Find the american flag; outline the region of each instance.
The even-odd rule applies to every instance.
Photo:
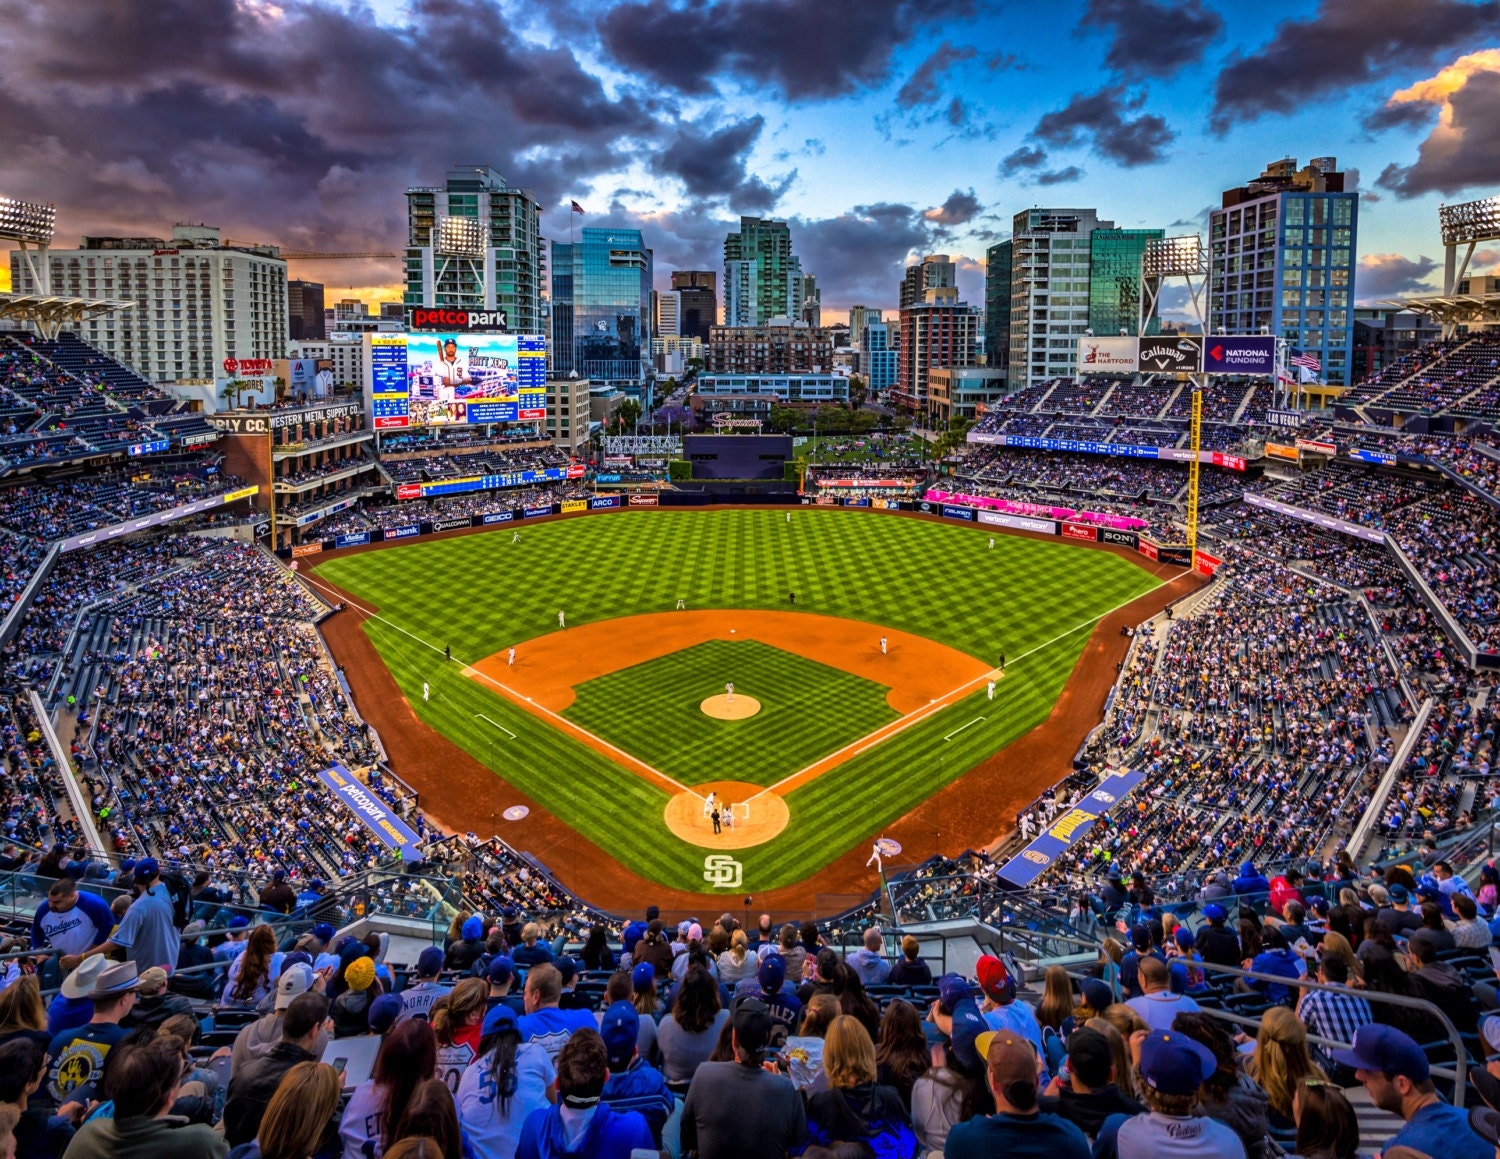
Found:
[[[1310,352],[1304,352],[1292,347],[1289,353],[1289,364],[1312,371],[1314,373],[1320,373],[1322,368],[1320,359],[1314,354]]]

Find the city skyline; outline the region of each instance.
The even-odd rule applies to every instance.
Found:
[[[1210,0],[1073,0],[1024,8],[978,1],[712,0],[684,8],[663,0],[522,6],[498,0],[374,0],[368,10],[306,0],[117,0],[55,6],[0,0],[12,64],[0,86],[0,137],[8,158],[2,193],[57,204],[60,245],[86,234],[162,235],[173,220],[215,223],[227,237],[317,251],[401,250],[407,185],[430,183],[457,162],[491,164],[511,183],[536,190],[546,238],[566,242],[569,224],[641,230],[663,290],[674,268],[722,270],[723,240],[742,214],[788,221],[803,271],[816,277],[827,322],[857,303],[894,307],[904,267],[929,252],[954,255],[961,297],[982,306],[984,251],[1009,236],[1012,215],[1033,206],[1093,208],[1125,229],[1203,230],[1220,194],[1281,157],[1336,156],[1361,195],[1357,301],[1432,288],[1440,271],[1437,205],[1500,190],[1500,68],[1500,6],[1489,0],[1273,0],[1253,8]],[[292,275],[326,283],[329,296],[400,297],[400,262],[293,263]],[[1500,267],[1500,251],[1484,251],[1481,269]]]

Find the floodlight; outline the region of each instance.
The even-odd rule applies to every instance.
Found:
[[[0,195],[0,238],[43,245],[50,245],[55,228],[55,209],[52,205],[23,201]]]
[[[1200,236],[1195,234],[1179,237],[1156,239],[1147,242],[1142,255],[1141,273],[1143,278],[1162,278],[1203,275],[1207,273],[1208,267]]]
[[[473,218],[446,216],[438,219],[436,251],[441,255],[476,260],[484,260],[486,241],[484,225],[478,220]]]
[[[1441,205],[1439,211],[1440,226],[1444,244],[1450,246],[1500,238],[1500,197],[1494,196],[1455,205]]]

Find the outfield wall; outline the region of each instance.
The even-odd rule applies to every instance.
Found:
[[[1213,574],[1220,561],[1199,551],[1196,559],[1186,545],[1157,543],[1136,531],[1084,522],[1016,514],[952,502],[861,497],[769,495],[763,501],[806,506],[863,508],[882,511],[926,514],[950,520],[1049,535],[1070,540],[1126,547],[1153,561]],[[593,514],[633,508],[713,505],[702,492],[664,492],[647,494],[595,496],[588,499],[493,511],[478,515],[412,522],[404,526],[347,534],[275,552],[284,561],[351,547],[418,539],[449,531],[513,524],[551,516]],[[667,498],[679,495],[688,497],[680,503]]]

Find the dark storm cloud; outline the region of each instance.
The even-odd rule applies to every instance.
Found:
[[[939,85],[949,69],[955,64],[972,59],[976,56],[976,50],[970,46],[958,48],[946,40],[922,62],[898,91],[895,102],[899,108],[907,109],[935,102],[940,96]]]
[[[1076,166],[1068,166],[1060,170],[1044,172],[1038,175],[1036,183],[1041,186],[1049,186],[1079,181],[1084,175],[1084,171]]]
[[[1034,133],[1036,137],[1054,146],[1069,146],[1087,143],[1103,156],[1125,167],[1159,163],[1167,159],[1164,150],[1176,136],[1161,116],[1137,112],[1144,102],[1144,94],[1131,95],[1123,85],[1113,85],[1091,94],[1075,94],[1063,109],[1045,114],[1039,121]]]
[[[1091,0],[1080,24],[1085,28],[1108,29],[1114,37],[1105,58],[1108,67],[1128,79],[1165,78],[1202,59],[1205,51],[1222,33],[1224,21],[1218,13],[1206,7],[1201,0],[1187,0],[1181,3],[1166,3],[1155,0]]]
[[[717,78],[730,76],[750,87],[774,88],[792,100],[823,99],[848,94],[883,82],[890,75],[894,50],[908,42],[918,28],[970,10],[968,0],[773,0],[713,0],[679,5],[667,0],[645,0],[615,6],[597,22],[602,47],[619,64],[683,94],[704,95],[714,91]]]
[[[1046,160],[1046,151],[1038,147],[1030,146],[1021,146],[1000,161],[999,172],[1000,177],[1011,177],[1030,169],[1039,168]]]
[[[1211,124],[1221,133],[1237,122],[1252,120],[1266,113],[1289,113],[1305,108],[1309,101],[1380,79],[1396,69],[1420,67],[1450,52],[1464,50],[1500,32],[1500,2],[1464,0],[1323,0],[1311,18],[1279,22],[1272,39],[1254,53],[1235,55],[1217,78]]]
[[[955,226],[970,222],[982,212],[984,208],[971,187],[968,191],[954,190],[941,206],[926,210],[923,215],[924,220],[943,226]]]
[[[840,216],[818,220],[796,219],[792,222],[794,245],[806,272],[817,274],[820,286],[831,286],[841,301],[831,301],[832,295],[825,292],[825,306],[864,302],[875,304],[894,301],[907,260],[919,255],[932,241],[932,233],[919,210],[904,204],[881,203],[856,207]]]
[[[1468,76],[1462,86],[1448,96],[1448,123],[1435,127],[1421,145],[1416,162],[1408,166],[1388,165],[1375,183],[1403,198],[1434,192],[1451,195],[1467,189],[1489,190],[1500,182],[1500,71],[1475,71]]]
[[[764,119],[757,116],[713,130],[704,123],[680,125],[676,135],[660,155],[661,168],[681,179],[688,194],[695,200],[724,197],[733,209],[749,212],[763,212],[771,209],[792,180],[789,176],[773,188],[759,177],[746,172],[746,158],[762,131]]]
[[[1421,255],[1415,260],[1393,253],[1364,255],[1359,261],[1355,279],[1355,299],[1361,303],[1412,293],[1429,292],[1433,289],[1426,281],[1438,266],[1434,260]]]

